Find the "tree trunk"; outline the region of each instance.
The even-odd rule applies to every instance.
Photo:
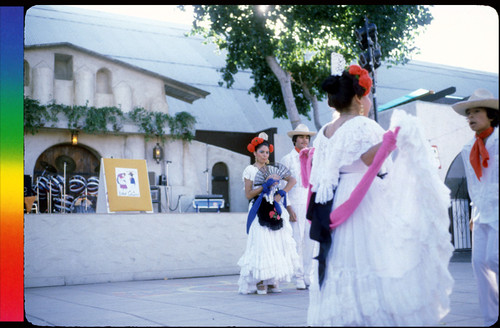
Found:
[[[322,126],[319,120],[319,110],[318,103],[316,95],[311,95],[311,94],[308,87],[302,84],[302,88],[304,96],[311,102],[313,109],[313,118],[315,126],[318,131],[320,130]]]
[[[294,99],[291,83],[291,74],[283,70],[279,64],[274,56],[266,56],[265,58],[267,63],[277,78],[280,84],[283,97],[288,117],[291,121],[292,129],[296,129],[294,128],[301,123],[301,121]]]

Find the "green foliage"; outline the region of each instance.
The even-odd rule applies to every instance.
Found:
[[[63,113],[68,122],[68,129],[73,130],[81,130],[89,134],[97,134],[109,132],[108,127],[110,124],[113,132],[118,132],[122,129],[124,121],[128,118],[138,126],[140,131],[145,134],[145,140],[149,140],[155,136],[160,137],[163,142],[166,138],[164,130],[167,124],[170,128],[170,136],[174,139],[179,139],[190,141],[194,138],[193,132],[196,120],[192,115],[186,112],[181,112],[172,117],[165,113],[148,111],[143,108],[135,108],[126,115],[118,107],[103,107],[99,108],[84,106],[69,106],[57,104],[40,105],[39,101],[28,98],[24,98],[24,121],[25,131],[34,135],[38,132],[41,127],[47,127],[50,122],[54,123],[58,122],[58,114]]]
[[[88,109],[86,106],[68,106],[57,104],[50,104],[49,107],[58,109],[58,111],[62,111],[65,115],[68,120],[68,129],[73,130],[78,130],[82,128],[80,121],[86,116]]]
[[[192,34],[198,33],[227,52],[226,66],[220,70],[222,78],[228,88],[234,83],[234,75],[240,70],[251,70],[254,83],[250,90],[257,98],[261,97],[272,107],[275,117],[288,117],[284,102],[280,85],[265,61],[265,56],[274,56],[284,70],[291,73],[293,80],[292,87],[298,112],[305,115],[310,111],[310,103],[304,96],[304,87],[320,101],[326,96],[320,87],[320,82],[330,74],[330,53],[335,52],[342,54],[348,63],[357,60],[360,51],[354,31],[364,25],[365,16],[378,27],[378,40],[382,50],[382,60],[388,64],[406,63],[416,49],[413,42],[424,26],[430,23],[432,17],[427,7],[420,5],[268,5],[263,12],[258,5],[194,5],[195,20]],[[304,59],[307,54],[313,55],[309,60]]]
[[[171,116],[169,119],[169,124],[171,131],[171,133],[174,139],[180,139],[184,140],[189,141],[193,140],[196,120],[193,116],[186,112],[177,112],[173,118]]]
[[[164,113],[158,112],[154,112],[148,111],[143,108],[136,108],[128,114],[129,118],[138,124],[140,131],[145,132],[145,139],[148,140],[154,136],[158,136],[165,142],[164,131],[165,123],[169,123],[169,115]]]
[[[86,114],[83,129],[86,133],[93,134],[98,133],[103,131],[107,131],[107,125],[111,124],[114,132],[120,131],[123,126],[122,121],[124,117],[123,112],[119,109],[115,107],[105,107],[97,108],[91,107],[93,108],[86,108]]]
[[[27,133],[34,135],[38,132],[40,127],[44,127],[48,122],[58,122],[57,113],[53,113],[50,109],[45,106],[40,105],[39,101],[28,98],[24,98],[24,127]]]

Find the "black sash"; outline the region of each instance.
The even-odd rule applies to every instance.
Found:
[[[312,192],[309,202],[309,205],[307,209],[306,218],[311,221],[310,234],[310,238],[319,242],[320,244],[319,255],[314,258],[318,260],[318,270],[319,286],[321,287],[325,276],[326,258],[332,243],[332,237],[329,226],[330,222],[330,213],[332,209],[333,198],[325,204],[315,203],[316,192]]]

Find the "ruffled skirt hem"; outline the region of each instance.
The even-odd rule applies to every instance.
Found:
[[[290,224],[286,219],[283,223],[283,228],[276,230],[272,230],[259,224],[258,220],[254,220],[251,226],[248,237],[246,249],[243,255],[238,262],[240,269],[240,277],[238,283],[239,289],[239,293],[246,294],[255,292],[257,283],[263,280],[265,284],[273,285],[285,281],[290,282],[299,264],[299,258],[296,249],[296,244],[293,238]]]

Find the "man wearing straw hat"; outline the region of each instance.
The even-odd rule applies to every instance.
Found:
[[[475,133],[475,138],[465,145],[461,153],[464,164],[469,195],[471,199],[472,212],[470,225],[472,232],[472,266],[477,281],[480,306],[486,326],[491,326],[498,320],[499,310],[499,296],[498,292],[499,280],[499,182],[498,178],[499,170],[499,149],[498,138],[499,110],[498,101],[488,90],[478,89],[465,101],[454,104],[453,109],[460,115],[466,116],[470,127]]]
[[[303,291],[311,283],[313,254],[316,242],[309,237],[310,223],[306,218],[306,212],[308,189],[302,186],[301,179],[301,170],[299,158],[299,154],[301,150],[309,146],[310,138],[317,133],[308,130],[310,129],[304,124],[300,124],[293,130],[286,133],[292,140],[294,147],[291,151],[281,159],[280,163],[289,168],[293,176],[298,182],[290,191],[288,195],[288,200],[287,209],[290,215],[290,220],[293,230],[293,236],[297,244],[297,250],[300,260],[300,266],[296,273],[296,288]]]

